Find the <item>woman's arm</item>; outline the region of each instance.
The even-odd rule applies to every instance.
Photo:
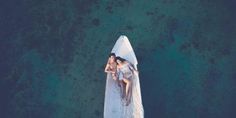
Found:
[[[109,58],[106,65],[106,66],[104,70],[106,72],[110,72],[108,71],[109,63]]]
[[[109,73],[107,72],[112,72],[108,70],[109,66],[109,64],[107,64],[105,68],[104,72]]]

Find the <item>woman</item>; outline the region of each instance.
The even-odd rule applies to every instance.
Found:
[[[104,71],[107,73],[111,73],[112,74],[112,78],[115,80],[117,80],[117,68],[116,57],[115,53],[111,53],[110,55],[109,53],[109,58]]]
[[[118,65],[117,64],[118,77],[120,81],[121,85],[122,89],[123,88],[123,84],[122,83],[126,84],[125,85],[125,97],[124,94],[124,89],[123,89],[122,93],[123,95],[121,96],[124,96],[126,101],[126,104],[124,105],[128,106],[131,100],[132,88],[132,81],[134,72],[138,72],[138,71],[134,69],[133,65],[124,59],[120,57],[116,57],[116,61]]]

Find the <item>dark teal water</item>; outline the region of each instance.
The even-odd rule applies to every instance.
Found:
[[[235,61],[236,57],[236,16],[235,12],[236,2],[231,0],[139,0],[45,0],[9,0],[0,2],[0,99],[0,118],[102,118],[105,88],[105,81],[106,75],[103,71],[108,56],[115,42],[120,35],[124,34],[128,36],[133,47],[139,62],[140,79],[143,102],[146,118],[236,118],[236,65]]]

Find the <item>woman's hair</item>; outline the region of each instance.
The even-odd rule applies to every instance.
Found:
[[[125,59],[118,56],[117,58],[116,56],[116,61],[119,60],[122,62],[127,61]]]
[[[113,56],[116,57],[115,53],[111,53],[110,52],[109,57]]]

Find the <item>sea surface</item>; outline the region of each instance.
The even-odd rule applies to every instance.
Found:
[[[143,104],[145,113],[145,118],[236,118],[236,12],[236,4],[235,0],[5,0],[0,1],[0,118],[103,118],[103,112],[106,78],[104,71],[104,67],[106,63],[110,52],[119,36],[124,34],[128,37],[135,52],[139,63],[138,65]]]

